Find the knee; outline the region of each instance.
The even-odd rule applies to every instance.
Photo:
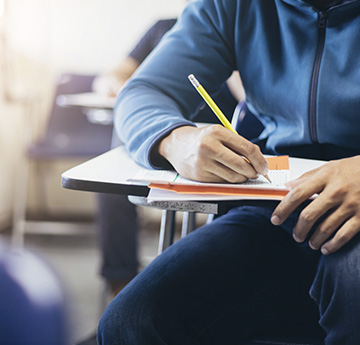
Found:
[[[337,295],[344,303],[348,298],[352,299],[360,290],[360,241],[355,241],[337,252],[327,256],[321,256],[318,266],[317,272],[311,290],[311,294],[318,304],[328,305],[332,302],[335,302]]]
[[[118,331],[123,327],[123,322],[126,322],[126,318],[124,316],[122,311],[124,310],[122,305],[122,301],[117,301],[113,300],[110,304],[105,311],[102,316],[99,323],[97,333],[97,341],[99,345],[112,344],[120,344],[120,338],[121,332]]]
[[[152,324],[156,298],[151,293],[151,289],[145,291],[142,285],[131,283],[120,292],[109,305],[102,316],[99,323],[97,333],[97,340],[99,345],[122,345],[145,344],[144,340],[151,334],[153,329]]]
[[[109,305],[102,316],[99,323],[97,333],[98,345],[105,345],[110,344],[114,345],[119,344],[123,345],[130,344],[134,344],[131,338],[132,331],[138,324],[136,320],[136,316],[141,318],[145,316],[140,313],[138,306],[138,302],[133,300],[125,291],[122,291]]]
[[[360,315],[360,300],[359,296],[360,286],[360,246],[359,241],[354,238],[354,240],[337,252],[327,256],[321,256],[318,266],[317,273],[310,291],[310,294],[317,303],[319,307],[320,318],[319,322],[327,334],[326,338],[329,344],[360,344],[360,334],[358,330],[359,319],[356,315]]]

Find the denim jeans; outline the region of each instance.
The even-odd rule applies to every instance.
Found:
[[[98,194],[98,232],[99,244],[101,251],[102,260],[101,267],[101,275],[109,282],[115,282],[128,281],[135,277],[138,271],[137,244],[138,221],[136,207],[135,205],[130,203],[125,195],[107,194]]]
[[[360,249],[358,236],[336,253],[325,257],[318,251],[311,250],[306,242],[299,244],[292,239],[292,231],[299,211],[295,212],[281,227],[274,227],[269,220],[275,205],[269,202],[268,206],[245,206],[235,208],[211,223],[200,228],[170,247],[141,272],[110,304],[101,319],[98,330],[98,345],[143,345],[178,344],[184,345],[239,344],[250,336],[276,329],[283,330],[293,329],[302,332],[318,332],[324,335],[326,345],[360,345]]]

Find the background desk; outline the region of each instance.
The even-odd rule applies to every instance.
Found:
[[[113,123],[113,109],[115,105],[116,97],[109,97],[98,94],[94,92],[86,92],[82,93],[62,94],[58,95],[56,99],[56,104],[61,107],[68,108],[80,108],[90,123],[109,125]]]
[[[112,110],[114,107],[116,99],[115,97],[110,97],[104,96],[94,92],[86,92],[84,93],[62,94],[58,96],[56,100],[57,104],[61,106],[82,107],[95,108],[104,109],[108,109]]]

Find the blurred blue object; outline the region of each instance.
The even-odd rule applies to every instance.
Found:
[[[62,289],[58,279],[46,263],[33,254],[25,250],[16,251],[11,249],[2,242],[0,242],[0,344],[23,345],[63,345],[68,344],[65,301]]]
[[[232,124],[233,126],[239,134],[249,140],[256,139],[261,133],[265,128],[255,115],[252,114],[250,110],[249,110],[245,101],[238,103],[235,109],[232,120]]]

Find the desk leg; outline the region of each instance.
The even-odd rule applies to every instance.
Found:
[[[215,218],[215,214],[209,214],[207,218],[206,223],[207,224],[211,223]]]
[[[15,187],[14,197],[13,214],[13,223],[12,236],[11,240],[12,242],[12,246],[16,248],[23,248],[25,239],[26,211],[27,205],[28,189],[29,177],[30,163],[28,159],[22,157],[23,162],[19,162],[16,172],[16,176],[18,182]]]
[[[196,226],[196,213],[194,212],[184,212],[183,215],[182,225],[181,234],[181,238],[185,237],[188,234],[194,230]]]
[[[163,209],[162,214],[160,232],[159,239],[158,254],[160,254],[168,247],[173,243],[175,228],[175,217],[176,211],[164,210]]]

